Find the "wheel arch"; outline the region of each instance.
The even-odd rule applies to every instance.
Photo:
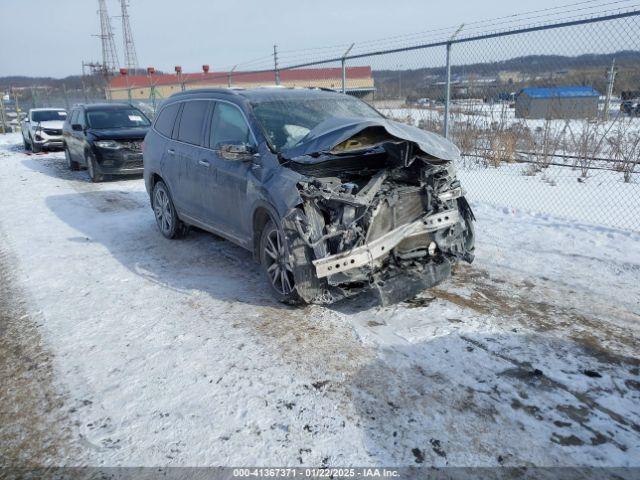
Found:
[[[266,203],[261,202],[254,207],[252,218],[252,250],[255,261],[259,261],[260,257],[260,240],[262,232],[264,228],[270,220],[278,223],[278,216],[276,213],[274,208]]]

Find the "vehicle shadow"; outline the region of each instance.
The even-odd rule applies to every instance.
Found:
[[[79,236],[73,236],[68,239],[76,249],[78,243],[94,242],[103,245],[122,265],[145,279],[179,291],[199,290],[218,300],[287,309],[291,308],[274,300],[271,296],[259,265],[253,259],[251,253],[221,238],[197,229],[191,229],[185,238],[174,240],[165,239],[158,231],[146,192],[129,192],[108,190],[49,196],[46,200],[47,205],[56,216],[79,232]]]
[[[463,334],[457,331],[422,343],[381,348],[376,358],[356,371],[345,387],[361,426],[367,452],[384,465],[465,466],[587,466],[640,466],[640,383],[638,359],[596,350],[591,346],[541,334],[516,334],[473,332]]]
[[[82,167],[76,171],[69,170],[63,158],[62,159],[58,156],[46,155],[41,156],[30,157],[22,161],[23,165],[32,170],[43,174],[53,178],[57,178],[67,180],[74,180],[88,183],[92,183],[86,168]],[[143,175],[107,175],[101,183],[107,183],[125,180],[141,180]]]

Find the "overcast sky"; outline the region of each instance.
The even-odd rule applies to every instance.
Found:
[[[512,0],[437,0],[266,0],[130,0],[131,21],[141,67],[154,66],[158,69],[172,71],[174,65],[182,65],[185,71],[196,71],[205,63],[215,70],[270,55],[276,42],[285,62],[316,57],[335,50],[314,50],[310,52],[286,52],[292,50],[363,42],[417,32],[430,31],[454,25],[503,16],[527,10],[540,9],[566,4],[572,1],[538,0],[534,2],[516,2]],[[100,40],[93,36],[100,31],[96,0],[0,0],[0,76],[15,75],[48,76],[60,77],[80,73],[82,60],[100,61]],[[119,56],[122,63],[122,44],[120,18],[112,18]],[[106,0],[111,17],[119,16],[119,0]],[[269,57],[252,65],[264,67]]]

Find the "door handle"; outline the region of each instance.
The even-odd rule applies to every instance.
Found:
[[[171,155],[174,155],[175,154],[175,150],[171,148],[167,150],[167,153]]]
[[[210,166],[210,162],[206,160],[199,160],[199,162],[198,163],[203,166],[208,167]]]

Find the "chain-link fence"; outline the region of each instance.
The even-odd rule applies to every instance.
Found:
[[[180,90],[204,87],[255,87],[274,83],[288,87],[318,87],[341,91],[362,98],[390,118],[448,136],[464,153],[457,169],[471,199],[511,209],[543,213],[575,221],[640,231],[640,10],[609,10],[590,17],[590,11],[602,5],[583,0],[570,6],[536,11],[515,20],[513,16],[415,35],[401,35],[390,39],[301,51],[282,51],[225,71],[200,74],[150,75],[120,77],[121,86],[106,95],[115,101],[131,100],[152,116],[163,99]],[[69,106],[79,102],[105,101],[104,90],[83,84],[83,89],[65,90],[63,95],[39,94],[37,90],[22,92],[22,107]],[[627,1],[610,2],[615,7]]]
[[[640,106],[636,97],[640,97],[640,11],[628,11],[592,18],[577,18],[553,24],[536,25],[488,34],[462,28],[455,37],[418,46],[368,52],[358,51],[328,60],[310,58],[293,66],[279,68],[280,83],[286,85],[306,71],[316,76],[313,86],[345,91],[364,99],[388,117],[449,136],[464,153],[458,171],[471,199],[513,209],[544,213],[581,222],[640,231]]]

